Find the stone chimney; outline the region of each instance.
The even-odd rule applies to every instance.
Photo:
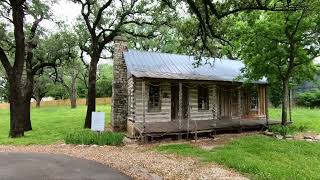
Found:
[[[128,42],[127,42],[126,38],[120,36],[116,36],[114,39],[114,43],[113,66],[113,72],[112,95],[112,107],[111,120],[111,124],[113,131],[126,131],[128,111],[128,101],[127,78],[127,69],[124,58],[123,52],[127,51]]]

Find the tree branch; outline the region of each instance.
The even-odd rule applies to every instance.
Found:
[[[103,11],[111,5],[112,0],[110,0],[102,6],[99,10],[95,20],[93,24],[93,29],[95,30],[101,19]]]
[[[5,55],[5,51],[1,48],[3,47],[0,47],[0,60],[2,64],[5,69],[7,74],[11,74],[13,70],[13,69],[6,54]]]
[[[32,72],[34,75],[40,70],[46,67],[56,68],[56,63],[50,62],[46,62],[48,63],[40,63],[32,67]]]

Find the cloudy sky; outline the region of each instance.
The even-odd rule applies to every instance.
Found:
[[[81,7],[79,4],[76,4],[67,0],[59,0],[58,2],[51,7],[51,10],[55,18],[56,18],[59,20],[63,20],[67,22],[71,25],[73,25],[77,17],[80,15]],[[42,22],[42,26],[50,30],[54,30],[56,29],[56,25],[53,23],[49,21],[44,21],[46,22]]]
[[[71,0],[60,0],[50,8],[53,14],[55,19],[64,21],[72,27],[72,24],[73,26],[75,22],[77,17],[80,16],[81,12],[81,5],[71,2],[69,1]],[[41,26],[49,30],[54,32],[55,31],[58,29],[56,24],[51,21],[46,20],[46,21],[41,22]],[[99,64],[112,64],[112,60],[111,59],[105,60],[107,59],[100,59]],[[85,59],[88,63],[90,60],[89,56],[85,55]]]

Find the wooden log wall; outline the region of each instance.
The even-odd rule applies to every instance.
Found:
[[[259,99],[259,103],[258,107],[259,105],[258,109],[259,107],[259,113],[257,114],[262,115],[266,115],[266,102],[265,104],[266,98],[266,86],[262,85],[260,85],[258,89]]]
[[[258,97],[258,107],[257,111],[255,111],[251,110],[251,100],[250,100],[252,89],[248,89],[244,88],[242,90],[241,96],[242,95],[241,99],[242,101],[241,106],[242,104],[242,117],[245,118],[253,118],[260,117],[265,118],[267,115],[267,92],[267,86],[265,85],[258,85],[257,89]]]
[[[209,109],[207,110],[199,110],[198,107],[198,85],[196,84],[190,84],[189,92],[190,92],[189,104],[190,106],[190,119],[193,120],[213,120],[213,112],[212,110],[218,106],[217,95],[215,94],[215,95],[213,94],[217,91],[212,88],[216,88],[215,83],[211,83],[213,84],[206,84],[208,88],[209,92]],[[216,115],[215,115],[216,117],[218,116]]]
[[[145,114],[145,122],[171,122],[171,82],[175,82],[176,86],[178,84],[177,81],[164,80],[155,80],[145,79],[145,85],[144,98],[142,94],[142,79],[134,79],[128,81],[129,87],[134,87],[132,93],[134,96],[130,102],[130,110],[133,119],[137,122],[143,122],[143,114]],[[205,82],[205,83],[189,81],[181,81],[182,85],[188,87],[189,101],[189,117],[191,121],[219,119],[220,106],[219,101],[220,96],[219,92],[219,88],[224,86],[218,82]],[[250,110],[250,90],[245,88],[240,88],[237,85],[229,86],[230,87],[235,88],[234,91],[237,95],[235,99],[237,106],[229,107],[230,108],[238,108],[233,110],[236,116],[232,118],[240,118],[238,117],[246,118],[265,117],[267,112],[266,101],[266,85],[259,85],[257,91],[258,89],[258,111],[254,112]],[[160,82],[160,111],[154,112],[148,111],[149,92],[149,88],[150,84]],[[198,86],[203,85],[208,87],[209,93],[209,110],[198,110]],[[143,98],[144,100],[145,108],[145,113],[143,113]],[[184,123],[183,121],[187,121],[188,118],[180,120]],[[178,111],[179,115],[183,112],[179,112]]]
[[[140,79],[136,79],[134,85],[135,106],[134,113],[135,115],[134,120],[137,122],[143,122],[143,103],[142,98],[143,100],[144,99],[145,109],[145,121],[148,122],[167,122],[171,121],[171,85],[168,81],[158,81],[159,83],[160,82],[160,107],[161,107],[159,112],[149,112],[148,109],[149,93],[149,89],[150,83],[154,82],[155,83],[156,81],[153,81],[145,80],[145,93],[144,91],[145,97],[143,98],[142,95],[142,80]],[[164,97],[163,94],[167,94],[169,96]]]

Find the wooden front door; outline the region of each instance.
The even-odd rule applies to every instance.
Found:
[[[171,120],[175,120],[179,118],[179,107],[180,109],[179,102],[179,85],[177,84],[172,84],[171,87]],[[182,105],[182,119],[187,119],[189,115],[188,111],[189,105],[189,89],[186,85],[182,85],[182,101],[181,99]]]
[[[225,86],[221,87],[219,92],[220,96],[219,101],[220,113],[220,117],[223,119],[230,119],[233,117],[237,117],[238,115],[239,110],[238,101],[239,101],[238,96],[237,89],[234,88],[236,87],[230,86]]]
[[[179,88],[178,84],[172,84],[171,87],[171,120],[173,120],[178,119],[179,105]]]
[[[189,105],[189,88],[185,85],[183,85],[182,88],[182,115],[183,119],[187,119],[189,115],[188,111]]]

